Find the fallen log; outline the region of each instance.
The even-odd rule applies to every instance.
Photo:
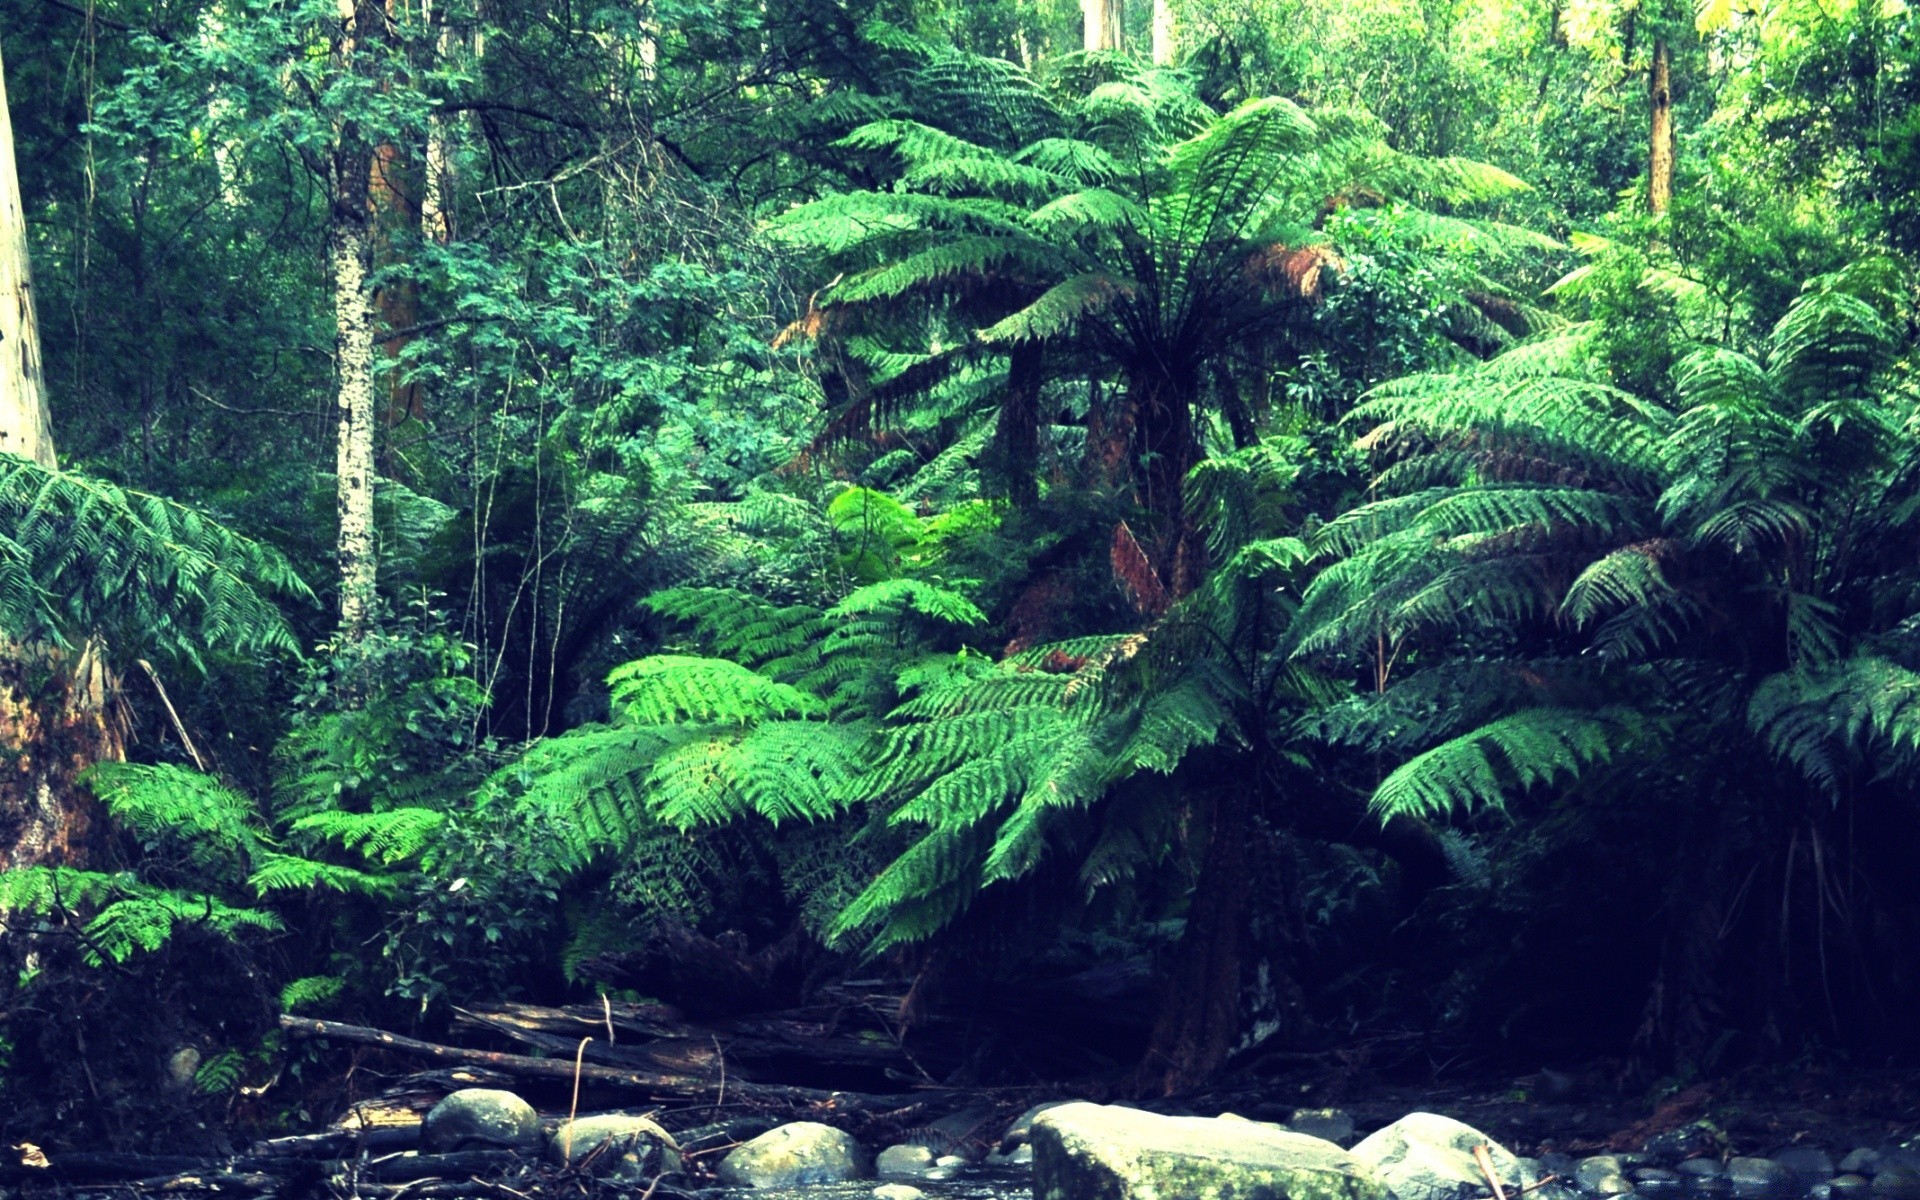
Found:
[[[360,1176],[377,1182],[394,1183],[433,1178],[460,1178],[498,1174],[527,1165],[529,1157],[506,1150],[484,1150],[433,1154],[400,1154],[370,1162],[360,1171]]]
[[[293,1036],[363,1044],[428,1058],[438,1062],[478,1064],[523,1079],[586,1083],[645,1093],[652,1099],[700,1100],[718,1103],[727,1098],[750,1104],[863,1111],[900,1106],[902,1098],[654,1072],[629,1068],[534,1057],[436,1044],[369,1027],[284,1015],[279,1025]]]
[[[413,1148],[419,1141],[419,1125],[363,1129],[338,1129],[321,1133],[287,1136],[256,1142],[251,1148],[252,1155],[259,1158],[328,1159],[354,1157],[364,1152],[376,1154]]]

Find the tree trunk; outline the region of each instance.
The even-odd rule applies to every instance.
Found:
[[[1172,66],[1175,60],[1175,27],[1171,0],[1154,0],[1152,24],[1152,61],[1157,66]]]
[[[1672,106],[1670,47],[1666,39],[1662,37],[1655,40],[1649,79],[1650,119],[1650,210],[1656,218],[1668,212],[1672,194],[1675,151]]]
[[[1011,352],[1005,393],[996,434],[1006,475],[1009,496],[1016,508],[1031,508],[1038,500],[1038,436],[1040,388],[1043,381],[1044,349],[1039,341],[1016,344]]]
[[[414,199],[411,177],[399,146],[384,142],[373,151],[370,176],[372,263],[376,269],[394,266],[402,260],[395,240],[421,225],[421,205]],[[407,381],[401,356],[414,337],[384,337],[379,344],[385,378],[386,422],[389,426],[425,417],[423,389],[418,381]],[[412,328],[419,323],[419,290],[412,279],[402,276],[390,279],[373,293],[382,332],[389,335]]]
[[[31,281],[23,201],[18,180],[4,80],[4,63],[0,61],[0,360],[0,446],[0,451],[32,459],[51,469],[57,465],[45,396],[44,379]]]
[[[418,210],[420,235],[424,241],[445,245],[452,241],[452,212],[451,208],[452,164],[448,140],[447,118],[436,111],[428,117],[428,131]],[[444,65],[453,45],[452,32],[446,26],[444,13],[435,9],[431,0],[422,0],[422,21],[431,29],[436,29],[433,52],[437,65]]]
[[[1140,502],[1154,517],[1150,557],[1168,593],[1176,599],[1192,590],[1200,575],[1199,547],[1184,504],[1183,489],[1185,477],[1198,458],[1191,419],[1194,381],[1180,378],[1159,364],[1151,363],[1128,373],[1125,405],[1130,433],[1128,449]]]
[[[1088,52],[1120,50],[1122,44],[1121,31],[1121,0],[1081,0],[1083,19],[1083,48]]]
[[[1199,1084],[1224,1064],[1240,1034],[1240,1007],[1245,930],[1251,914],[1249,844],[1255,833],[1252,789],[1242,786],[1217,789],[1202,802],[1199,825],[1206,837],[1203,864],[1191,902],[1139,1080],[1143,1089],[1168,1094]]]
[[[340,631],[343,642],[357,642],[369,626],[376,594],[374,527],[374,308],[368,285],[371,250],[372,153],[352,118],[337,118],[330,162],[332,200],[327,243],[334,288],[338,436],[336,473],[337,486]],[[332,47],[333,69],[345,76],[358,70],[359,39],[381,19],[377,9],[363,1],[339,0],[340,25]]]
[[[106,674],[94,647],[83,648],[76,657],[42,648],[0,642],[0,869],[49,864],[84,866],[94,836],[105,824],[97,819],[97,803],[75,777],[94,762],[122,758],[122,737],[105,715]],[[4,64],[0,62],[0,450],[31,459],[49,469],[57,468],[33,300],[23,200],[18,181],[4,79]]]

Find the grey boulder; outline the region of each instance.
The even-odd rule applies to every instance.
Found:
[[[1486,1135],[1455,1119],[1417,1111],[1372,1134],[1352,1148],[1352,1156],[1368,1166],[1394,1200],[1479,1200],[1487,1194],[1486,1178],[1473,1152],[1476,1146],[1485,1146],[1496,1177],[1507,1190],[1517,1190],[1531,1183],[1517,1158]]]
[[[841,1183],[863,1177],[858,1145],[843,1131],[815,1122],[794,1122],[777,1127],[732,1150],[719,1164],[718,1177],[724,1185],[763,1188]]]
[[[875,1175],[881,1179],[923,1179],[934,1165],[935,1157],[933,1152],[925,1146],[916,1144],[902,1144],[887,1147],[878,1154],[875,1161]]]
[[[649,1117],[620,1114],[601,1114],[560,1123],[548,1145],[548,1157],[559,1166],[586,1165],[593,1175],[618,1183],[634,1183],[661,1173],[680,1169],[680,1160],[670,1135]]]
[[[428,1153],[447,1153],[471,1150],[511,1150],[533,1152],[540,1148],[542,1137],[538,1116],[528,1102],[512,1092],[496,1089],[468,1088],[453,1092],[436,1104],[424,1118],[421,1131],[421,1148]]]
[[[1168,1117],[1125,1108],[1074,1102],[1042,1113],[1032,1124],[1035,1200],[1306,1200],[1389,1200],[1385,1192],[1366,1165],[1334,1144],[1270,1125],[1195,1117]]]

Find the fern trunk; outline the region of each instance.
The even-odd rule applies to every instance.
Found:
[[[1043,380],[1044,351],[1040,342],[1018,343],[1011,352],[1005,397],[999,416],[997,435],[1006,476],[1009,497],[1017,508],[1031,508],[1038,500],[1038,436],[1040,391]]]
[[[1203,565],[1199,558],[1199,545],[1187,513],[1183,495],[1184,480],[1199,456],[1192,423],[1195,382],[1155,361],[1129,372],[1126,387],[1128,449],[1140,502],[1152,514],[1154,527],[1149,554],[1161,581],[1173,599],[1186,594],[1197,584]]]
[[[1201,1084],[1223,1065],[1241,1034],[1242,963],[1252,903],[1250,846],[1254,835],[1254,792],[1243,785],[1215,789],[1202,804],[1199,825],[1206,837],[1203,862],[1139,1079],[1144,1089],[1168,1094]]]

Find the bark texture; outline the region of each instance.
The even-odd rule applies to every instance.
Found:
[[[1671,50],[1665,38],[1655,40],[1649,79],[1650,118],[1650,211],[1659,217],[1668,211],[1672,196],[1675,153],[1671,80]]]
[[[1168,1094],[1202,1083],[1224,1063],[1241,1034],[1240,1005],[1245,934],[1252,907],[1249,849],[1255,835],[1252,792],[1244,788],[1231,788],[1211,794],[1201,805],[1200,821],[1207,840],[1202,867],[1173,962],[1140,1079],[1145,1090]]]
[[[1175,60],[1175,23],[1170,0],[1154,0],[1152,23],[1152,62],[1158,66],[1172,66]]]
[[[1120,50],[1122,46],[1121,23],[1121,0],[1081,0],[1083,19],[1083,48],[1088,52]]]
[[[1017,508],[1030,508],[1038,501],[1038,435],[1040,390],[1043,379],[1044,351],[1039,342],[1025,342],[1016,346],[1011,353],[1005,398],[1000,413],[997,435],[1006,472],[1009,497]]]
[[[1187,513],[1183,493],[1184,479],[1199,457],[1192,424],[1193,388],[1190,378],[1152,362],[1129,373],[1126,385],[1128,453],[1133,465],[1140,503],[1155,517],[1149,551],[1156,571],[1173,599],[1187,594],[1197,583],[1204,565],[1200,560],[1199,545]]]
[[[373,155],[355,121],[345,117],[336,121],[330,167],[332,190],[328,248],[333,280],[336,331],[337,485],[340,632],[344,641],[357,641],[367,629],[375,600],[376,565],[374,533],[375,311],[368,281],[372,255],[371,204]],[[358,70],[362,32],[376,27],[381,13],[371,5],[340,0],[340,23],[332,50],[334,70],[346,75]]]
[[[35,460],[50,469],[57,465],[45,396],[44,381],[30,273],[23,200],[19,186],[4,79],[4,63],[0,61],[0,451]]]

